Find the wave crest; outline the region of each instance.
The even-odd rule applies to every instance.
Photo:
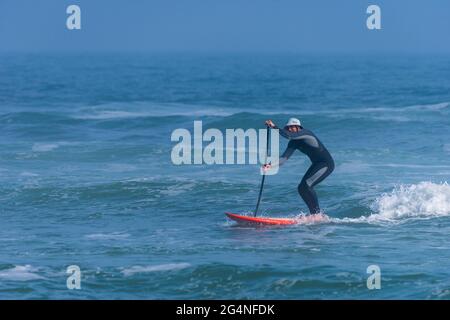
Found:
[[[450,185],[446,182],[437,184],[430,182],[421,182],[417,184],[405,185],[399,186],[389,193],[386,193],[377,198],[370,208],[375,212],[370,215],[358,218],[353,218],[333,219],[334,222],[379,223],[396,223],[411,219],[424,219],[428,218],[450,216]]]
[[[397,219],[413,217],[445,216],[450,215],[450,186],[446,183],[437,184],[430,182],[420,182],[422,183],[404,186],[406,185],[402,185],[393,190],[390,194],[385,194],[378,198],[372,207],[381,216],[388,219]]]
[[[34,272],[38,271],[38,270],[30,265],[26,265],[22,266],[18,265],[11,268],[4,270],[0,270],[0,278],[4,281],[27,281],[44,279],[45,278],[41,276]]]
[[[145,273],[153,272],[170,271],[179,270],[187,268],[191,266],[189,263],[170,263],[168,264],[157,265],[145,266],[135,266],[128,268],[122,270],[122,274],[125,276],[133,276],[134,274]]]

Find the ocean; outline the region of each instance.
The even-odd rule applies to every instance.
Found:
[[[450,299],[450,185],[450,56],[413,55],[211,54],[184,53],[150,54],[4,54],[0,56],[0,299]],[[331,218],[331,223],[263,228],[241,227],[226,219],[224,212],[251,213],[256,203],[261,178],[258,165],[173,165],[171,133],[178,128],[192,129],[194,120],[201,120],[207,128],[263,128],[266,118],[282,124],[290,117],[297,117],[325,143],[336,163],[335,172],[316,188],[322,208]],[[297,194],[297,185],[310,164],[307,158],[297,151],[275,176],[267,176],[261,206],[262,216],[292,217],[308,210]],[[81,290],[67,288],[67,266],[78,265],[81,271]],[[381,274],[381,289],[367,289],[368,266],[378,266]],[[280,140],[282,150],[287,141]]]

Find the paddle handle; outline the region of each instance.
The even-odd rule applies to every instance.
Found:
[[[254,213],[254,217],[256,217],[258,212],[261,199],[266,175],[265,176],[265,172],[262,177],[261,183],[256,206]],[[266,146],[266,151],[264,164],[268,163],[267,162],[268,156],[268,152],[270,140],[270,131],[269,127],[267,127]]]

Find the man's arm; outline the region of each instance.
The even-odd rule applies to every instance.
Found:
[[[294,146],[293,145],[293,141],[290,141],[286,149],[280,158],[278,164],[280,166],[284,164],[290,157],[294,152],[296,150]]]
[[[265,124],[268,128],[275,129],[279,130],[280,135],[288,139],[290,139],[292,135],[289,131],[283,128],[280,128],[277,126],[275,124],[272,120],[267,120],[266,119]]]
[[[288,144],[287,148],[286,149],[283,153],[281,157],[279,159],[277,164],[264,164],[262,167],[262,172],[265,172],[275,165],[281,166],[282,165],[287,161],[294,152],[296,149],[294,146],[294,142],[292,139]]]
[[[285,138],[290,140],[291,139],[300,135],[300,133],[298,132],[290,132],[289,130],[282,128],[277,127],[279,126],[274,126],[273,129],[277,129],[279,130],[279,134]]]

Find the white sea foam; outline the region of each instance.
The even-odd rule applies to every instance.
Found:
[[[242,110],[233,108],[225,109],[220,107],[210,106],[175,104],[165,104],[155,105],[151,103],[139,102],[135,102],[127,105],[115,104],[110,104],[97,106],[81,110],[79,113],[74,115],[74,118],[85,120],[107,120],[133,118],[148,117],[179,116],[229,116],[242,111]]]
[[[378,117],[381,119],[391,119],[387,116],[384,115],[387,113],[401,113],[415,111],[424,111],[433,112],[440,111],[446,109],[450,106],[450,102],[444,102],[442,103],[433,104],[425,105],[416,105],[400,107],[370,107],[348,108],[335,108],[327,110],[307,110],[303,109],[302,111],[298,112],[301,115],[311,115],[322,114],[326,115],[359,114],[368,114],[366,113],[383,114]],[[293,114],[298,113],[294,110],[290,111],[281,111],[270,109],[272,110],[259,110],[259,112],[267,114]],[[408,118],[397,115],[393,118],[399,121],[406,121]]]
[[[358,173],[370,170],[370,165],[367,163],[362,162],[362,161],[357,160],[355,161],[345,162],[338,166],[336,171],[342,173]]]
[[[178,116],[215,116],[224,117],[233,115],[244,112],[249,112],[249,108],[238,108],[240,107],[227,108],[216,106],[189,105],[181,104],[155,104],[147,102],[133,102],[126,105],[117,103],[101,105],[82,109],[72,116],[77,119],[88,120],[108,120],[147,117]],[[349,114],[353,115],[370,113],[381,114],[379,119],[402,121],[409,121],[409,118],[402,116],[385,116],[386,113],[401,113],[415,111],[419,111],[434,112],[444,110],[450,106],[450,102],[439,103],[426,105],[415,105],[403,107],[377,107],[343,108],[334,108],[331,110],[305,110],[297,111],[293,107],[291,111],[279,110],[271,108],[258,108],[256,112],[268,115],[282,114],[291,115],[297,113],[301,115],[315,115],[319,114],[328,115],[338,115]]]
[[[438,169],[445,169],[450,168],[450,166],[448,165],[433,165],[425,164],[427,165],[413,164],[407,164],[389,163],[386,163],[382,164],[373,165],[371,166],[378,167],[383,167],[398,168],[402,168],[421,169],[431,169],[429,168]]]
[[[114,163],[115,164],[110,164],[108,165],[104,168],[102,168],[102,171],[113,172],[127,172],[131,171],[136,170],[136,166],[128,164]]]
[[[164,190],[163,190],[159,192],[163,195],[170,196],[175,196],[186,192],[194,189],[197,185],[196,183],[192,182],[188,182],[186,183],[173,185],[168,187]]]
[[[59,146],[59,144],[53,143],[34,143],[32,147],[32,151],[35,152],[48,152],[57,149]]]
[[[40,175],[32,172],[26,171],[22,172],[20,174],[21,177],[36,177]]]
[[[391,222],[396,223],[410,219],[424,219],[428,218],[450,216],[450,186],[446,182],[438,184],[430,182],[421,182],[421,183],[409,185],[402,185],[396,188],[391,192],[382,195],[376,199],[372,206],[374,213],[366,217],[355,218],[333,219],[333,222],[351,222],[374,223],[387,223]]]
[[[450,106],[450,102],[444,102],[442,103],[433,104],[423,105],[418,105],[407,107],[406,107],[403,109],[410,110],[419,110],[436,111],[445,109]]]
[[[33,144],[32,149],[33,152],[49,152],[59,148],[59,147],[64,146],[71,146],[76,145],[79,143],[77,142],[59,141],[57,142],[38,142]]]
[[[95,240],[122,240],[128,238],[130,235],[126,233],[112,232],[114,233],[107,233],[109,234],[102,233],[90,234],[85,236],[86,239]]]
[[[131,276],[138,273],[144,273],[155,272],[168,271],[179,270],[187,268],[191,266],[189,263],[171,263],[169,264],[156,265],[148,266],[135,266],[128,268],[122,270],[122,273],[126,276]]]
[[[116,111],[100,111],[102,112],[97,112],[89,114],[87,114],[81,115],[74,117],[78,119],[93,120],[102,120],[115,119],[134,118],[145,117],[153,115],[151,113],[143,112],[138,112]]]
[[[396,107],[398,108],[390,107],[382,107],[376,108],[372,107],[364,108],[365,107],[359,108],[350,108],[330,110],[324,111],[325,113],[329,112],[334,113],[378,113],[395,112],[402,113],[400,112],[421,111],[438,111],[443,110],[450,106],[450,102],[444,102],[442,103],[433,104],[425,105],[415,105],[403,107]]]
[[[4,280],[15,281],[26,281],[43,279],[45,278],[35,273],[38,270],[30,265],[25,265],[23,266],[15,266],[12,268],[4,270],[0,270],[0,279]]]
[[[396,168],[419,169],[450,169],[450,165],[446,165],[412,164],[390,163],[372,164],[366,163],[359,160],[354,160],[356,161],[345,162],[336,167],[336,172],[343,173],[357,173],[364,172],[369,170],[373,170],[373,168]]]
[[[215,116],[224,117],[229,116],[235,114],[230,111],[225,111],[221,109],[205,109],[203,110],[188,110],[184,111],[180,110],[176,110],[165,112],[160,111],[144,112],[134,112],[113,110],[96,112],[89,114],[80,115],[75,117],[76,119],[89,120],[106,120],[121,119],[134,118],[157,117],[180,116]]]
[[[381,215],[390,219],[395,219],[419,216],[445,216],[450,215],[450,187],[447,183],[437,184],[430,182],[420,182],[422,183],[405,186],[401,186],[397,188],[389,194],[386,194],[377,199],[373,207]]]

